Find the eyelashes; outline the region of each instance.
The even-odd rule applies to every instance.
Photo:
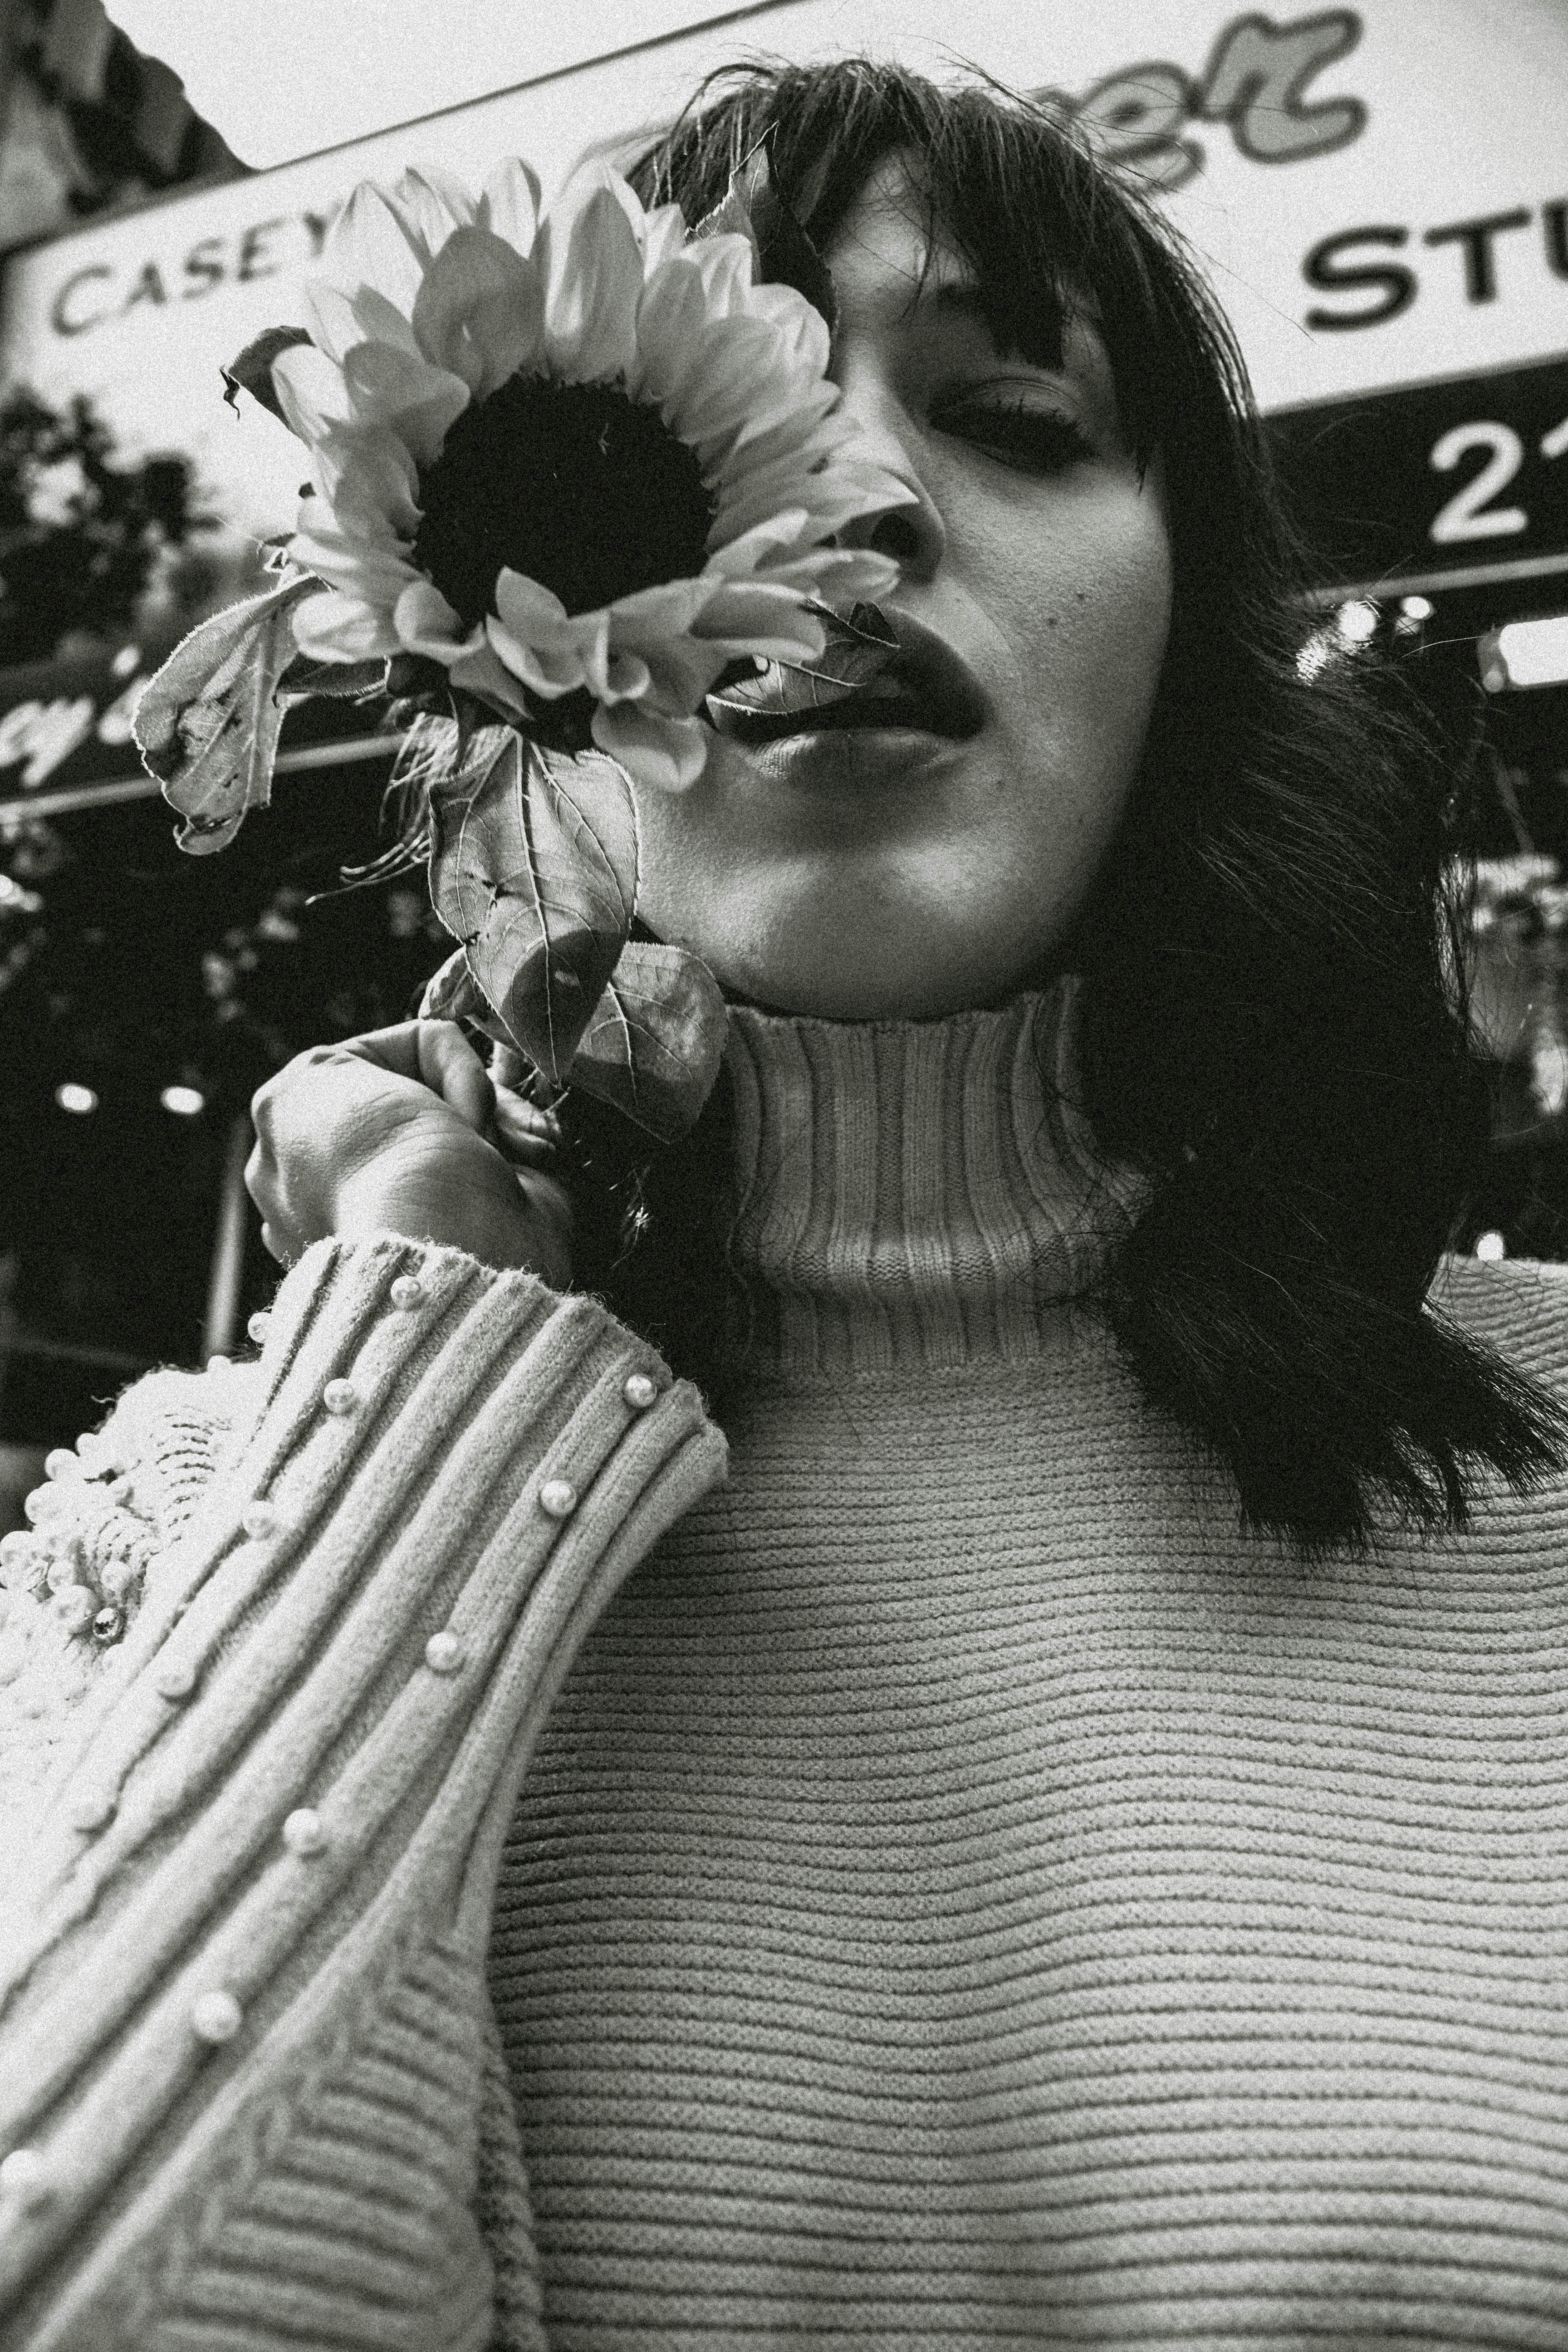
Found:
[[[952,404],[931,417],[935,429],[960,438],[1016,469],[1042,475],[1056,475],[1094,454],[1093,444],[1075,421],[1061,413],[1032,404],[1025,394],[1007,401],[978,400]]]

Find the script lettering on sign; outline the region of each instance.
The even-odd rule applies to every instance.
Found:
[[[1201,73],[1194,77],[1173,61],[1151,60],[1119,68],[1076,99],[1050,89],[1034,95],[1084,128],[1100,152],[1136,173],[1146,184],[1168,193],[1180,188],[1204,167],[1204,145],[1187,133],[1194,123],[1225,124],[1242,155],[1269,164],[1304,160],[1340,149],[1359,137],[1368,121],[1365,104],[1356,96],[1308,96],[1317,75],[1349,54],[1361,39],[1363,19],[1351,8],[1332,8],[1277,25],[1256,12],[1234,19],[1221,30]]]

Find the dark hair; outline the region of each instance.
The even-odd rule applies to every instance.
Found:
[[[1545,1393],[1439,1317],[1425,1297],[1486,1141],[1486,1082],[1468,1050],[1453,886],[1455,781],[1411,700],[1344,659],[1311,672],[1300,566],[1231,332],[1166,224],[1041,108],[987,85],[944,91],[899,68],[854,59],[823,66],[732,68],[710,79],[684,115],[629,173],[645,202],[676,200],[693,222],[722,200],[731,173],[766,136],[777,181],[821,247],[879,159],[903,152],[930,210],[976,272],[1003,338],[1026,350],[1090,297],[1135,454],[1163,461],[1176,583],[1172,636],[1145,756],[1119,840],[1058,967],[1080,970],[1084,1104],[1103,1150],[1144,1171],[1150,1197],[1103,1280],[1102,1309],[1146,1396],[1212,1446],[1235,1474],[1244,1520],[1309,1550],[1368,1543],[1379,1499],[1426,1528],[1459,1527],[1480,1465],[1522,1485],[1560,1465],[1568,1423]],[[650,1158],[592,1103],[568,1106],[578,1150],[585,1278],[722,1402],[744,1361],[722,1275],[728,1109],[721,1090],[685,1143]]]

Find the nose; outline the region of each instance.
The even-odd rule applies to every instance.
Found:
[[[859,427],[859,449],[910,491],[913,502],[891,504],[859,516],[843,529],[840,541],[847,546],[871,549],[898,562],[906,576],[926,582],[934,576],[946,551],[947,535],[942,516],[911,457],[908,436],[900,430],[891,389],[868,381],[866,373],[858,372],[841,383],[841,406]]]

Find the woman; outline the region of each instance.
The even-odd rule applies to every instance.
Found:
[[[856,64],[729,79],[642,164],[639,187],[703,215],[758,139],[834,274],[842,396],[911,499],[861,528],[900,563],[898,697],[811,727],[729,714],[696,789],[643,803],[646,922],[704,956],[731,1000],[725,1080],[690,1143],[647,1162],[569,1100],[558,1130],[486,1072],[454,1026],[418,1023],[296,1062],[258,1097],[252,1185],[286,1276],[255,1368],[143,1383],[40,1516],[58,1555],[146,1560],[142,1606],[42,1839],[45,1892],[17,1938],[6,2031],[8,2345],[605,2346],[665,2342],[1557,2344],[1568,2327],[1568,2137],[1562,2124],[1563,1583],[1563,1308],[1550,1272],[1440,1261],[1480,1127],[1436,909],[1447,840],[1431,755],[1350,677],[1307,678],[1282,541],[1227,340],[1143,213],[1032,110]]]

